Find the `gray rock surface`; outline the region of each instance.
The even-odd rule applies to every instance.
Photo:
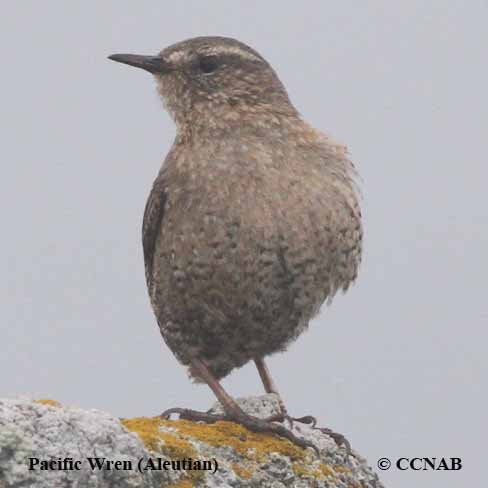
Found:
[[[198,487],[339,488],[382,488],[383,486],[364,460],[356,453],[349,455],[328,436],[303,424],[295,424],[294,432],[312,441],[320,450],[320,457],[311,448],[305,451],[280,438],[251,432],[231,422],[221,422],[211,425],[180,420],[164,421],[158,418],[117,419],[101,411],[62,406],[53,402],[37,402],[27,399],[0,399],[0,488],[32,487],[36,488],[133,487],[183,488]],[[278,408],[277,398],[272,395],[242,399],[238,402],[249,413],[262,417],[272,415]],[[177,459],[181,468],[196,467],[208,460],[208,470],[178,469]],[[109,470],[107,461],[119,461],[118,466],[112,463]],[[97,463],[104,464],[102,469],[90,465]],[[51,463],[48,469],[41,469],[47,462]],[[35,458],[40,461],[29,469]],[[181,465],[182,459],[186,459],[186,466]]]
[[[243,408],[246,413],[253,416],[264,419],[280,414],[281,410],[278,396],[274,394],[268,394],[266,395],[249,397],[247,398],[242,398],[238,400],[239,405]],[[215,402],[208,413],[215,414],[224,414],[223,408],[219,402]]]

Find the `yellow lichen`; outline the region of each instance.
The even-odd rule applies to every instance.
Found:
[[[305,450],[295,445],[287,440],[273,435],[251,432],[241,425],[226,421],[220,421],[213,424],[202,424],[184,420],[179,420],[175,421],[162,421],[165,426],[175,428],[179,433],[201,441],[214,447],[229,446],[237,453],[247,459],[260,462],[265,460],[272,451],[288,457],[293,460],[304,460],[307,454]]]
[[[192,482],[188,479],[184,478],[186,479],[181,479],[179,480],[175,483],[168,485],[166,485],[166,488],[193,488],[194,486]]]
[[[252,475],[252,464],[266,461],[270,453],[275,452],[289,458],[294,462],[293,469],[297,476],[321,478],[325,476],[334,476],[334,472],[325,465],[307,469],[308,452],[283,438],[268,434],[251,432],[241,425],[225,421],[220,421],[212,424],[198,423],[185,420],[163,420],[159,417],[141,417],[130,419],[120,419],[123,426],[139,436],[147,449],[154,452],[162,452],[172,459],[195,458],[199,455],[187,439],[194,439],[214,447],[228,446],[243,458],[244,465],[233,463],[232,468],[241,479],[249,479]],[[205,478],[204,471],[189,470],[184,477],[171,487],[176,488],[187,488],[199,485]],[[166,428],[172,428],[173,432],[168,432]]]
[[[154,452],[159,452],[164,454],[170,458],[176,460],[181,460],[191,458],[197,458],[198,454],[191,444],[187,441],[169,432],[161,431],[160,427],[166,424],[160,417],[141,417],[130,419],[121,419],[121,424],[128,430],[137,434],[147,449]],[[186,471],[187,477],[180,479],[175,487],[182,488],[190,487],[205,478],[205,471],[190,470]]]
[[[291,466],[293,471],[297,476],[304,477],[312,477],[318,479],[322,479],[325,477],[336,477],[336,475],[330,466],[322,463],[317,466],[313,466],[307,465],[300,463],[295,463]]]
[[[158,417],[139,417],[141,418],[125,419],[121,419],[122,425],[128,430],[137,434],[147,449],[151,451],[157,451],[160,447],[162,442],[161,431],[160,433],[161,419]]]
[[[327,465],[322,463],[316,469],[316,471],[325,477],[335,477],[334,466]]]
[[[250,468],[239,465],[241,464],[233,463],[232,466],[233,471],[241,478],[246,480],[251,478],[252,474],[252,470]]]
[[[298,476],[301,477],[312,477],[313,475],[310,469],[305,465],[301,463],[293,463],[292,468],[293,472]]]
[[[48,399],[36,399],[38,400],[33,400],[33,403],[39,404],[52,407],[56,407],[58,408],[62,406],[60,403],[54,400]]]
[[[183,439],[178,438],[174,435],[166,432],[161,432],[160,435],[161,439],[164,441],[164,445],[160,446],[161,451],[168,456],[173,459],[181,459],[193,457],[194,458],[196,457],[197,453],[189,442]]]

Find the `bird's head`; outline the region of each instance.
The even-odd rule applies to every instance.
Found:
[[[147,70],[155,76],[159,92],[166,108],[178,125],[201,123],[210,124],[230,113],[229,118],[237,117],[241,114],[260,115],[264,112],[289,115],[297,113],[289,101],[286,90],[273,69],[261,55],[246,45],[234,39],[221,37],[197,37],[177,43],[163,50],[157,56],[146,56],[127,54],[114,54],[109,59]]]

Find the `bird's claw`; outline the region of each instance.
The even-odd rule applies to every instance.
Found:
[[[319,427],[313,426],[314,430],[318,430],[324,434],[325,434],[332,438],[336,443],[338,447],[344,446],[348,455],[352,455],[352,450],[351,446],[349,442],[344,435],[336,432],[329,428]]]
[[[285,415],[285,419],[289,422],[291,427],[293,427],[293,423],[296,422],[302,423],[308,425],[309,425],[313,428],[315,428],[317,421],[315,417],[310,415],[299,417],[292,417],[288,415]]]
[[[190,409],[180,408],[170,408],[163,412],[160,417],[168,421],[172,414],[179,414],[179,419],[195,421],[200,421],[208,423],[214,423],[218,421],[233,421],[242,425],[251,431],[259,433],[271,433],[285,438],[296,445],[303,448],[312,448],[318,456],[320,453],[317,447],[309,441],[298,437],[288,429],[281,425],[276,424],[270,419],[265,420],[242,413],[235,416],[231,414],[212,414],[208,412],[201,412]]]
[[[178,414],[180,420],[202,421],[208,423],[214,423],[220,420],[227,420],[228,418],[226,415],[212,414],[208,412],[202,412],[190,409],[174,407],[166,410],[159,416],[165,420],[170,420],[171,414]]]
[[[290,428],[293,428],[294,422],[297,422],[309,425],[313,428],[315,428],[317,422],[316,418],[310,415],[299,417],[292,417],[285,411],[267,418],[266,420],[269,421],[278,422],[282,423],[286,421],[289,423]]]
[[[317,419],[313,415],[308,415],[300,417],[291,417],[285,410],[280,413],[270,417],[266,419],[267,421],[282,422],[287,421],[289,424],[289,428],[292,429],[295,421],[296,422],[302,423],[310,426],[312,429],[317,430],[327,435],[333,439],[338,447],[344,446],[348,455],[352,454],[352,450],[351,446],[349,442],[344,435],[337,433],[330,428],[326,428],[316,427],[317,423]]]

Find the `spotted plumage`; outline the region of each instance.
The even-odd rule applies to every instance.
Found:
[[[155,181],[147,202],[143,225],[143,243],[147,283],[151,301],[163,338],[180,362],[189,367],[194,357],[202,359],[217,379],[253,359],[284,350],[303,331],[324,302],[332,300],[338,290],[347,290],[356,277],[361,257],[362,228],[353,167],[344,148],[309,126],[299,115],[289,100],[286,90],[269,64],[254,50],[233,39],[210,37],[191,39],[165,49],[145,67],[155,74],[159,94],[177,126],[176,139]],[[202,379],[192,371],[195,381]]]

